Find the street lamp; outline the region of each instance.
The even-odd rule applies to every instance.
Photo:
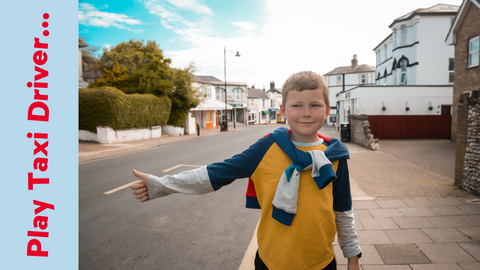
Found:
[[[225,109],[224,124],[223,122],[224,127],[223,131],[228,131],[228,119],[227,100],[227,89],[226,70],[226,49],[224,46],[224,71],[225,89]],[[241,56],[237,50],[236,58]],[[232,117],[233,115],[233,108],[232,110]],[[235,126],[235,121],[234,124]]]

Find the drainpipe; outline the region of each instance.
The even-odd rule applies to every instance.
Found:
[[[342,74],[342,88],[343,86],[342,90],[344,93],[345,89],[345,74]]]

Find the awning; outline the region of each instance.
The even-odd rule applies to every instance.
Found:
[[[268,111],[262,111],[262,115],[268,115],[271,113]]]
[[[221,101],[215,100],[206,100],[200,104],[195,108],[190,109],[190,111],[198,111],[217,110],[225,110],[225,103]],[[233,107],[227,104],[227,110],[231,110],[232,108]]]
[[[273,108],[268,110],[271,112],[279,111],[279,109],[277,108]]]

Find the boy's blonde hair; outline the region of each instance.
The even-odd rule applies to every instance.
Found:
[[[289,91],[317,90],[318,89],[323,91],[323,93],[326,105],[328,107],[330,106],[329,99],[329,90],[326,82],[324,78],[320,75],[314,72],[310,71],[301,71],[303,72],[298,72],[290,76],[287,80],[282,87],[282,104],[284,107],[286,102],[287,96]]]

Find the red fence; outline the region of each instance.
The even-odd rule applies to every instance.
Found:
[[[451,139],[451,123],[452,115],[413,115],[409,116],[403,115],[374,115],[368,117],[373,135],[377,138],[382,139]]]

